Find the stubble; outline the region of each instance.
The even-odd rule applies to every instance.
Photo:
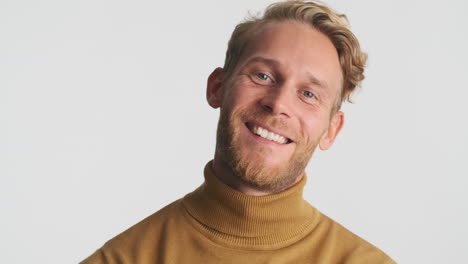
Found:
[[[307,145],[299,132],[290,130],[282,119],[273,117],[265,111],[254,111],[240,110],[232,111],[222,108],[218,124],[217,137],[217,150],[223,160],[230,168],[235,177],[244,184],[261,191],[272,193],[276,193],[286,189],[293,185],[297,178],[303,174],[308,163],[317,144],[317,141]],[[254,146],[247,150],[254,153],[259,158],[252,160],[242,154],[240,140],[240,130],[244,123],[249,120],[270,126],[286,132],[290,136],[294,135],[295,142],[290,144],[296,144],[296,149],[289,159],[280,164],[272,168],[268,168],[265,163],[263,157],[271,154],[270,149]]]

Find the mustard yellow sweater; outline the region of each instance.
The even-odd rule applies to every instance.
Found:
[[[283,263],[303,264],[308,263],[326,264],[343,263],[370,263],[374,264],[395,263],[383,252],[319,212],[302,198],[302,191],[306,181],[305,177],[297,184],[288,190],[274,195],[257,197],[245,195],[223,184],[213,173],[210,161],[205,168],[205,182],[193,192],[165,207],[111,240],[81,263],[85,264],[106,263],[154,263],[163,264],[260,263],[264,264]]]

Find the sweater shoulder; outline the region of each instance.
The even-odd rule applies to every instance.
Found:
[[[395,263],[389,256],[380,249],[363,238],[354,233],[336,221],[320,212],[321,215],[319,223],[314,231],[314,233],[322,234],[323,238],[321,239],[322,249],[324,254],[328,254],[334,258],[337,263],[345,263],[349,264],[358,263],[388,264]]]
[[[141,258],[145,258],[146,252],[150,252],[158,248],[161,239],[168,228],[175,225],[184,218],[179,216],[183,213],[181,209],[181,200],[179,199],[164,207],[121,233],[108,241],[99,249],[93,254],[81,262],[83,264],[108,263],[143,263]]]

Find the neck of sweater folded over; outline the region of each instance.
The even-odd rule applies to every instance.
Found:
[[[257,249],[268,248],[272,249],[283,247],[293,243],[301,239],[311,231],[317,223],[318,211],[303,199],[303,189],[306,182],[305,174],[300,181],[290,188],[280,193],[266,196],[250,196],[237,191],[221,182],[214,174],[212,167],[212,161],[205,166],[205,181],[199,188],[184,197],[182,202],[188,212],[199,224],[200,230],[220,243],[241,248]]]

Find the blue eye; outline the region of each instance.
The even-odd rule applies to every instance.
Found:
[[[308,91],[303,91],[303,95],[308,98],[314,98],[315,96],[312,92]]]
[[[265,81],[269,79],[269,76],[264,73],[257,73],[257,77],[261,79],[261,80],[265,80]]]

